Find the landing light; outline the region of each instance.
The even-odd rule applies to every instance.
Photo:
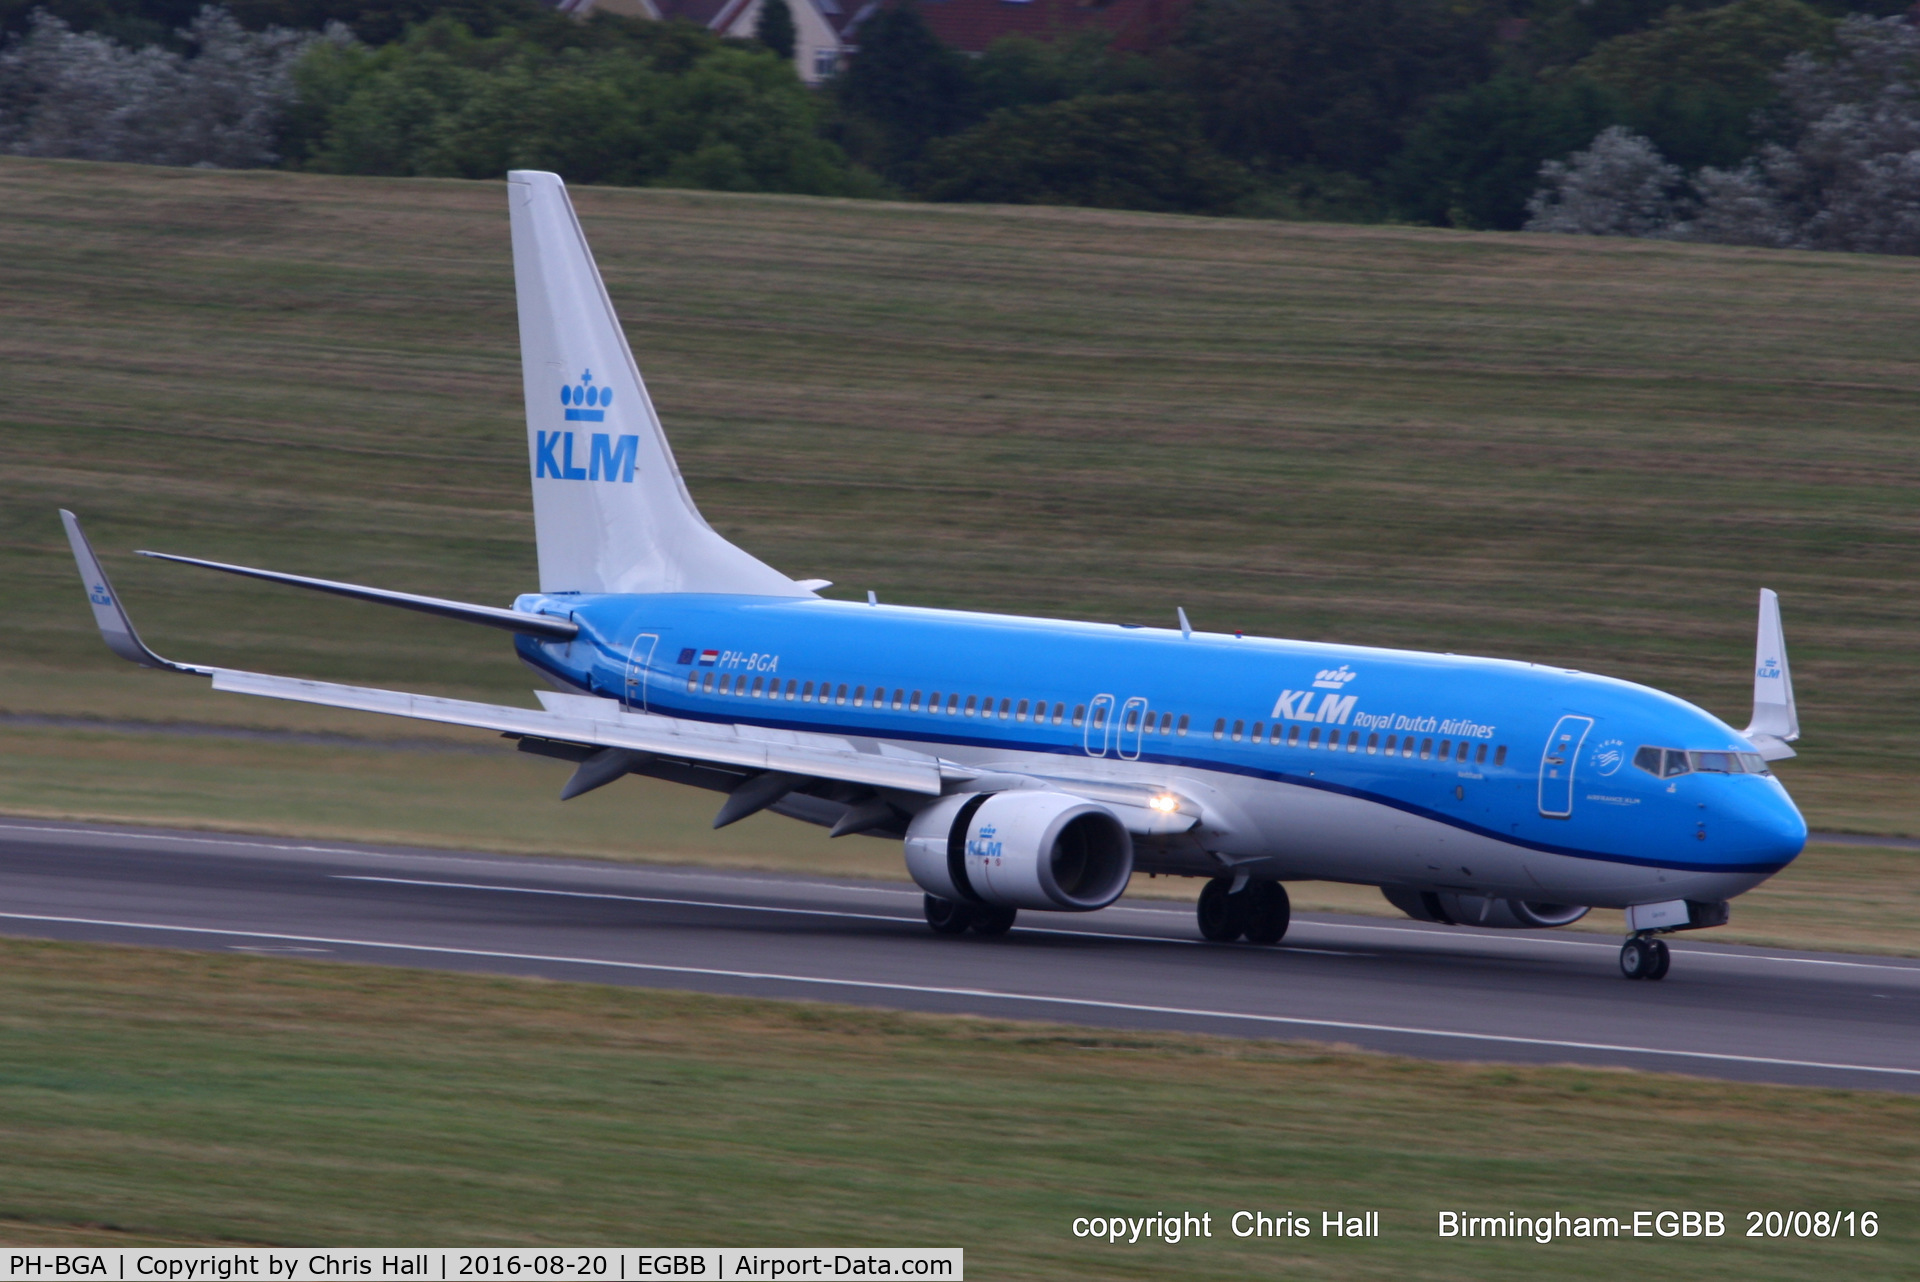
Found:
[[[1151,809],[1164,813],[1173,813],[1179,809],[1179,802],[1176,797],[1162,794],[1152,797],[1148,803]]]

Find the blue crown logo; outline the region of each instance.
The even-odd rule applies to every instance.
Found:
[[[593,377],[590,370],[584,370],[580,382],[570,386],[563,385],[560,391],[566,421],[603,422],[605,415],[604,410],[613,400],[613,388],[593,386]]]

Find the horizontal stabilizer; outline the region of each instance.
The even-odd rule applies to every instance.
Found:
[[[60,515],[99,629],[106,644],[115,654],[139,666],[202,675],[210,674],[213,669],[176,663],[159,656],[141,641],[73,512],[61,508]]]
[[[1759,617],[1757,634],[1752,722],[1742,733],[1768,761],[1790,758],[1797,754],[1788,744],[1799,738],[1800,730],[1783,633],[1777,594],[1769,588],[1760,591]]]
[[[413,594],[150,551],[139,551],[139,555],[390,606],[552,639],[571,640],[579,631],[573,622],[509,609],[472,604]]]

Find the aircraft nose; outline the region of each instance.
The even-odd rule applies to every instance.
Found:
[[[1768,786],[1751,792],[1737,809],[1733,824],[1741,862],[1784,867],[1801,853],[1807,841],[1808,829],[1805,819],[1783,788],[1775,780]]]

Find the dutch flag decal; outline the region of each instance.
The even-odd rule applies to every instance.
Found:
[[[719,652],[714,649],[707,649],[700,652],[699,661],[700,666],[714,666],[717,661]]]

